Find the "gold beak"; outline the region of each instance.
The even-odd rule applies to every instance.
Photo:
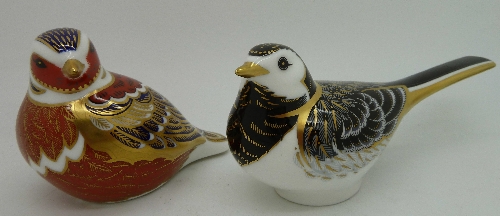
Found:
[[[80,76],[84,69],[85,65],[78,60],[74,59],[70,59],[66,61],[62,69],[63,74],[67,77],[70,78],[76,78]]]
[[[259,65],[252,62],[245,62],[242,66],[238,67],[235,71],[235,74],[242,77],[247,78],[263,75],[267,74],[270,72],[269,71]]]

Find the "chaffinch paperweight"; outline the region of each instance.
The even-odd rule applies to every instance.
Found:
[[[191,124],[172,103],[159,93],[135,79],[106,70],[101,64],[94,46],[85,33],[73,28],[59,28],[44,32],[34,39],[30,62],[29,87],[18,113],[16,129],[18,143],[21,153],[32,168],[53,185],[71,195],[84,200],[95,202],[115,202],[128,200],[148,193],[161,186],[186,165],[201,158],[227,151],[227,140],[223,135],[200,129]]]

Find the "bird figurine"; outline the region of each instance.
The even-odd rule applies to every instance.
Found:
[[[33,50],[30,61],[31,68],[29,88],[19,110],[16,127],[17,139],[21,153],[32,168],[53,185],[72,196],[91,202],[116,202],[128,200],[149,193],[168,181],[171,177],[188,164],[199,159],[226,151],[228,147],[226,138],[222,135],[200,129],[191,124],[172,103],[158,92],[136,80],[129,77],[105,70],[101,64],[94,46],[87,36],[79,30],[70,28],[58,28],[41,33],[33,43]]]
[[[251,48],[245,63],[234,71],[236,75],[244,78],[238,95],[229,115],[227,127],[227,135],[230,151],[243,170],[256,179],[273,187],[280,196],[295,203],[314,206],[331,205],[348,199],[359,190],[362,178],[374,163],[387,145],[403,116],[420,101],[432,94],[456,82],[494,67],[496,63],[481,57],[463,57],[396,81],[381,83],[357,82],[315,81],[300,56],[288,46],[270,43],[265,43]]]

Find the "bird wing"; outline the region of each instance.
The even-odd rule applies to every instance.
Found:
[[[115,78],[114,84],[83,100],[80,108],[86,115],[78,121],[79,124],[89,139],[94,139],[89,143],[94,149],[106,151],[114,158],[126,158],[130,162],[135,162],[139,160],[150,160],[160,157],[168,159],[173,159],[190,149],[205,142],[200,130],[190,124],[175,106],[159,93],[135,80],[118,74],[112,74]]]
[[[384,139],[389,137],[397,126],[398,120],[405,103],[406,92],[404,87],[386,87],[374,84],[353,82],[318,82],[323,88],[322,96],[310,112],[304,127],[303,140],[303,158],[316,175],[346,174],[341,170],[349,170],[354,171],[362,167],[377,154],[374,150]],[[301,158],[298,158],[300,164]]]

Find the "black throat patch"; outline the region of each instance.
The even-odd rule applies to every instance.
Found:
[[[294,116],[282,118],[273,117],[299,108],[307,102],[307,95],[294,99],[288,99],[275,95],[265,87],[253,82],[247,82],[240,92],[231,111],[228,122],[227,129],[227,135],[231,151],[233,155],[240,165],[247,165],[258,160],[265,155],[295,126],[298,116]]]

